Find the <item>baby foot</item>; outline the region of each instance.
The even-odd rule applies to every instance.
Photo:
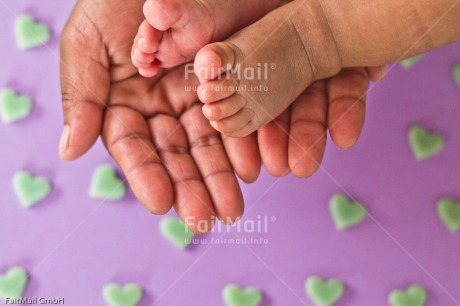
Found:
[[[209,43],[223,39],[235,32],[261,18],[270,11],[280,5],[283,0],[151,0],[146,0],[144,7],[144,13],[146,20],[141,24],[132,49],[132,62],[138,68],[141,75],[148,77],[154,76],[157,72],[159,67],[169,68],[192,60],[200,48]]]
[[[312,81],[334,75],[339,72],[340,63],[331,33],[324,17],[312,18],[312,16],[321,16],[321,7],[313,7],[305,1],[294,1],[272,12],[257,22],[236,34],[224,42],[207,45],[198,52],[194,65],[195,73],[200,80],[201,85],[198,89],[198,96],[204,104],[203,113],[210,120],[213,127],[227,136],[236,137],[247,136],[282,113],[308,86]]]

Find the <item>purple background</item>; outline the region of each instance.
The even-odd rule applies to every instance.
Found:
[[[243,186],[247,209],[245,219],[256,220],[258,216],[274,217],[267,234],[224,234],[224,238],[247,237],[268,239],[268,245],[210,245],[211,237],[221,237],[221,232],[204,236],[209,243],[193,246],[185,252],[180,251],[163,239],[158,230],[159,218],[148,213],[130,192],[123,201],[103,203],[90,199],[87,194],[92,173],[99,164],[112,161],[100,143],[81,159],[72,163],[61,162],[56,153],[62,124],[58,66],[58,37],[74,2],[49,0],[33,1],[0,0],[0,87],[9,86],[32,97],[35,103],[31,117],[11,125],[0,125],[0,274],[16,264],[24,267],[32,274],[25,296],[63,296],[67,305],[104,305],[100,290],[107,282],[138,283],[146,290],[141,305],[222,305],[221,290],[228,283],[256,286],[264,292],[263,305],[312,305],[304,290],[305,279],[314,274],[342,279],[346,286],[346,293],[338,305],[386,305],[388,293],[395,288],[404,288],[413,283],[423,284],[429,291],[428,305],[443,306],[460,305],[460,235],[449,233],[436,216],[435,202],[444,195],[460,199],[460,131],[458,118],[460,114],[460,92],[451,77],[451,68],[460,58],[459,43],[431,53],[407,72],[398,65],[391,70],[386,80],[370,89],[366,126],[356,148],[342,152],[329,143],[323,166],[312,179],[302,180],[291,177],[276,179],[264,173],[255,184]],[[11,179],[19,169],[49,177],[53,183],[53,191],[49,197],[30,210],[22,209],[13,193]],[[360,225],[345,232],[336,232],[328,212],[328,200],[336,191],[348,194],[365,204],[371,214]],[[23,52],[16,49],[13,32],[15,14],[30,13],[53,29],[53,39],[46,46]],[[416,162],[409,151],[406,138],[408,127],[414,123],[421,123],[445,136],[446,146],[442,153],[423,162]]]

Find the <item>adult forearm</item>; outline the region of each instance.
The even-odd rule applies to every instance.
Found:
[[[320,3],[336,43],[336,47],[343,67],[364,66],[374,66],[401,60],[451,43],[460,40],[460,0],[400,0],[396,1],[380,0],[314,0]]]

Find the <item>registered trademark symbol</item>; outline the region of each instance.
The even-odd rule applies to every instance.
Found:
[[[271,222],[275,222],[276,221],[276,217],[274,216],[271,217]]]
[[[274,63],[271,64],[271,68],[272,70],[276,69],[276,64]]]

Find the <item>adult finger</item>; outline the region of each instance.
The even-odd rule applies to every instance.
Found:
[[[169,101],[166,104],[173,108],[174,113],[179,115],[183,113],[198,101],[198,96],[194,90],[199,84],[198,80],[191,69],[194,66],[185,65],[168,72],[159,82],[156,86],[156,90],[149,92],[148,101]],[[243,138],[233,138],[221,135],[227,155],[233,168],[240,178],[245,182],[252,182],[256,180],[260,172],[260,168],[261,164],[257,142],[257,133],[253,134]],[[147,113],[159,112],[159,107],[151,102],[152,107],[146,107]]]
[[[234,138],[223,135],[221,135],[225,149],[230,162],[234,170],[240,179],[247,183],[252,183],[257,179],[260,173],[261,161],[257,139],[257,133],[252,133],[252,134],[242,138]]]
[[[368,75],[369,79],[373,82],[378,82],[382,81],[385,77],[388,69],[388,65],[382,65],[384,66],[372,67],[368,67],[366,68]]]
[[[72,160],[81,156],[93,145],[101,131],[103,114],[108,95],[110,82],[108,58],[102,41],[92,23],[86,18],[77,5],[63,32],[61,39],[61,79],[62,101],[64,116],[64,126],[59,147],[60,157],[64,160]]]
[[[325,81],[319,81],[314,83],[300,96],[297,99],[292,106],[291,117],[291,129],[289,141],[289,166],[294,175],[304,178],[308,177],[315,173],[322,161],[325,149],[327,137],[327,94]]]
[[[346,149],[352,147],[356,142],[360,134],[364,124],[366,94],[369,84],[369,78],[365,68],[350,68],[343,70],[337,75],[329,79],[328,84],[329,105],[328,116],[328,126],[331,137],[334,142],[339,148]]]
[[[189,151],[189,146],[185,132],[180,122],[174,117],[162,114],[160,114],[149,119],[148,124],[161,159],[168,172],[173,185],[175,196],[174,208],[178,214],[192,231],[197,233],[206,232],[212,229],[215,219],[215,213],[213,209],[212,201],[199,170],[196,165]],[[197,112],[202,112],[198,108]]]
[[[124,172],[133,192],[144,206],[151,212],[155,214],[164,214],[170,210],[174,201],[174,194],[172,184],[165,168],[164,168],[152,142],[150,133],[144,117],[139,113],[127,107],[119,106],[111,106],[107,112],[105,117],[102,137],[105,145],[111,155]]]
[[[218,132],[212,128],[209,122],[202,113],[200,107],[196,106],[186,111],[180,118],[181,123],[185,130],[190,148],[190,152],[199,170],[211,198],[217,217],[225,224],[231,224],[235,222],[242,216],[244,209],[244,203],[242,193],[232,167],[223,146],[222,141]]]
[[[258,130],[258,140],[260,152],[263,164],[269,173],[276,177],[281,177],[286,175],[289,173],[288,152],[288,147],[290,131],[290,109],[288,109],[275,119]]]

